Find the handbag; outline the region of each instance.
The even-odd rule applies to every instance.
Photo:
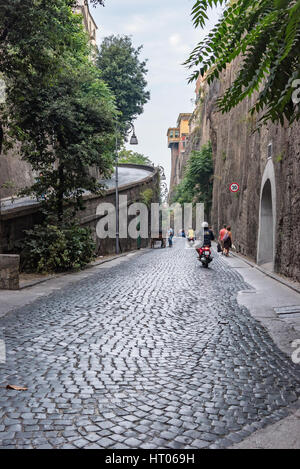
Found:
[[[217,252],[222,252],[222,248],[219,242],[217,245]]]

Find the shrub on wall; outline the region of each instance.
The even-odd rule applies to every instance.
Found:
[[[61,227],[44,223],[43,225],[37,225],[31,230],[26,230],[26,237],[22,244],[21,257],[21,270],[26,272],[49,273],[61,272],[81,269],[94,259],[95,245],[92,238],[90,229],[81,227],[75,224]]]

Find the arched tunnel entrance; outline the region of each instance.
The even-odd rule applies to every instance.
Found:
[[[272,189],[270,179],[267,179],[263,187],[261,199],[260,220],[259,248],[258,257],[258,264],[268,264],[269,269],[273,270],[274,250],[274,241],[273,237],[274,229],[274,217],[273,210],[272,193]]]
[[[262,180],[260,198],[259,221],[257,257],[257,265],[263,265],[268,270],[274,271],[275,259],[275,247],[276,239],[275,235],[276,231],[276,183],[274,165],[272,159],[269,158],[266,165]]]

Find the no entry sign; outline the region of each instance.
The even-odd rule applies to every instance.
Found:
[[[237,183],[232,183],[230,186],[230,191],[234,193],[238,192],[240,189],[240,185]]]

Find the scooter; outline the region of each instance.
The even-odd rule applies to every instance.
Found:
[[[195,242],[195,238],[188,238],[188,243],[189,247],[190,247],[194,246]]]
[[[212,262],[213,258],[211,254],[211,248],[208,246],[204,246],[200,248],[198,248],[196,249],[199,255],[199,260],[205,268],[208,268],[209,264]]]

